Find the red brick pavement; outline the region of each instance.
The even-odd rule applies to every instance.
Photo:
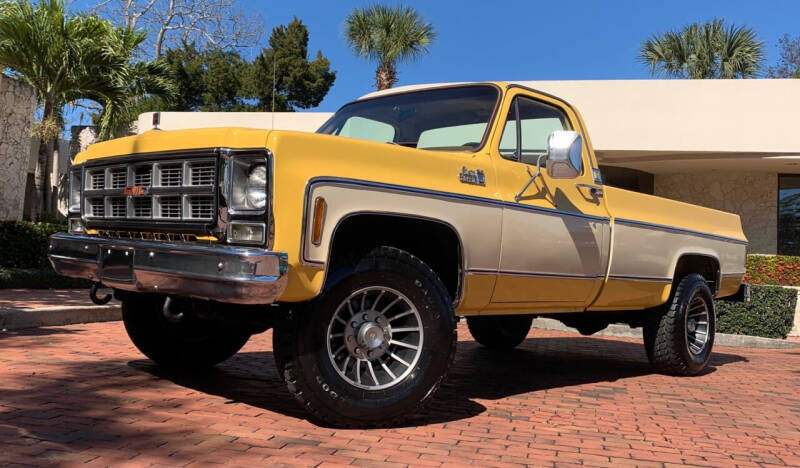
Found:
[[[535,329],[517,351],[490,352],[473,343],[462,325],[456,367],[432,408],[403,427],[378,430],[345,430],[318,426],[308,421],[279,381],[273,366],[269,333],[254,337],[241,353],[208,373],[192,375],[163,371],[144,358],[131,346],[119,322],[20,331],[0,334],[0,464],[82,466],[209,465],[213,464],[256,465],[465,466],[574,465],[667,466],[683,464],[702,466],[800,466],[800,350],[717,349],[708,372],[695,378],[674,378],[651,373],[640,344],[632,340],[587,337]]]

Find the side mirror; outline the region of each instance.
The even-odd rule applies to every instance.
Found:
[[[574,131],[554,131],[548,136],[547,145],[547,170],[550,177],[556,179],[567,179],[574,178],[581,174],[582,170],[582,138],[580,134]]]

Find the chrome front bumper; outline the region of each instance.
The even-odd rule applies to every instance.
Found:
[[[49,258],[56,272],[62,275],[102,282],[106,286],[128,291],[171,294],[181,296],[241,304],[268,304],[277,301],[286,288],[288,266],[286,254],[259,249],[217,245],[176,244],[147,241],[112,239],[65,234],[56,234],[51,237]]]

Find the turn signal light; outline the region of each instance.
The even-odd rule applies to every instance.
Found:
[[[315,245],[321,245],[326,207],[326,203],[323,197],[319,197],[315,199],[314,209],[314,213],[312,235],[312,243]]]

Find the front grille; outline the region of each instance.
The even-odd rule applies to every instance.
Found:
[[[152,199],[149,197],[136,197],[132,199],[133,208],[133,216],[137,218],[152,218]]]
[[[109,197],[108,202],[108,216],[115,218],[122,218],[126,217],[127,211],[127,201],[125,197]]]
[[[86,209],[88,216],[97,217],[105,217],[105,200],[102,198],[95,198],[87,200]]]
[[[217,188],[216,160],[207,156],[193,159],[165,160],[124,164],[113,164],[86,168],[83,211],[90,224],[97,227],[116,226],[121,221],[134,220],[143,226],[166,222],[212,222],[216,215],[215,192]]]
[[[189,214],[192,219],[207,219],[213,216],[214,204],[213,196],[205,195],[193,196],[188,197],[188,204]]]
[[[215,174],[215,166],[213,161],[190,164],[190,185],[195,186],[202,186],[214,184]]]
[[[136,166],[134,169],[134,185],[149,186],[151,185],[152,177],[152,165],[145,166]]]
[[[172,164],[168,165],[161,165],[159,168],[159,186],[172,187],[182,185],[183,181],[182,173],[183,173],[183,164]]]
[[[127,167],[122,167],[120,168],[114,168],[109,170],[110,178],[110,183],[109,188],[115,189],[118,188],[123,188],[127,186]]]
[[[96,170],[89,173],[87,189],[96,190],[101,190],[105,188],[105,170]]]
[[[182,215],[182,201],[181,197],[176,196],[172,197],[161,197],[157,200],[157,204],[159,207],[159,218],[177,219],[181,219]]]

